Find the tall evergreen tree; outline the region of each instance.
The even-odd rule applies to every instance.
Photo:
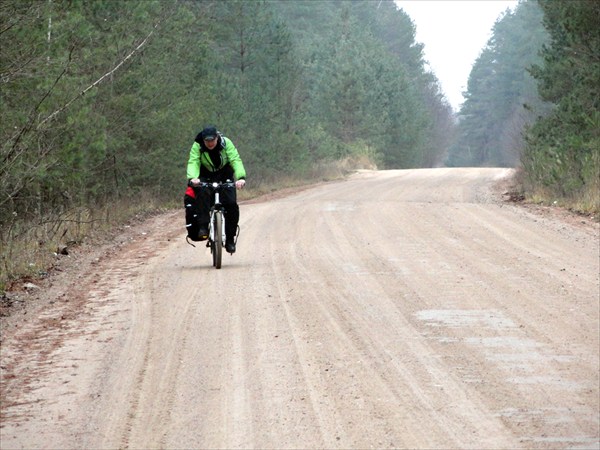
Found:
[[[565,197],[579,196],[586,191],[599,189],[600,165],[600,30],[598,26],[600,15],[600,3],[592,0],[577,0],[566,2],[537,0],[544,12],[544,25],[550,34],[551,42],[542,50],[543,63],[533,67],[532,74],[538,80],[540,93],[543,99],[555,105],[550,114],[538,120],[527,133],[527,141],[523,162],[529,181],[534,187],[548,189],[553,194]]]
[[[414,167],[437,164],[444,151],[445,127],[452,120],[434,76],[425,70],[421,45],[414,41],[414,23],[391,1],[224,1],[96,0],[4,0],[0,6],[0,156],[0,241],[4,243],[35,224],[47,223],[51,214],[61,225],[74,211],[88,216],[120,199],[141,201],[145,198],[178,198],[184,178],[183,168],[192,139],[204,124],[213,123],[237,142],[251,179],[268,181],[283,175],[302,176],[321,163],[357,155],[368,155],[389,168]]]
[[[470,74],[464,103],[460,112],[457,140],[452,147],[449,157],[449,165],[472,165],[515,166],[519,163],[520,149],[523,144],[522,131],[525,125],[534,120],[535,114],[540,114],[541,102],[536,91],[535,82],[526,69],[539,60],[538,53],[547,36],[542,25],[542,11],[534,1],[523,1],[512,11],[507,11],[494,25],[492,36],[476,61]]]

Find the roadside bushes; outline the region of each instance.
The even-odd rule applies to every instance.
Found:
[[[532,66],[531,73],[538,82],[538,88],[542,99],[554,105],[548,115],[538,119],[526,133],[526,140],[522,161],[526,174],[526,180],[531,190],[569,201],[576,208],[586,212],[600,212],[600,85],[598,77],[600,70],[600,34],[597,27],[597,19],[600,15],[600,2],[589,0],[562,2],[538,0],[544,12],[544,24],[551,37],[551,43],[542,50],[543,64]]]

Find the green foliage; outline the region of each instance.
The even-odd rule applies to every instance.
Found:
[[[495,23],[492,36],[476,61],[470,74],[464,103],[460,111],[457,138],[450,150],[448,164],[454,166],[514,166],[519,163],[520,149],[523,144],[522,129],[538,115],[543,114],[543,107],[536,90],[535,82],[526,70],[539,59],[539,51],[548,38],[542,24],[542,12],[535,1],[522,1],[512,12],[508,11]]]
[[[0,197],[0,243],[7,244],[26,227],[69,216],[74,211],[92,211],[141,198],[179,199],[182,194],[188,151],[197,132],[208,122],[216,125],[235,142],[246,165],[250,180],[274,180],[283,176],[310,176],[314,168],[335,160],[355,161],[371,158],[390,168],[438,165],[448,141],[451,110],[439,90],[436,78],[425,70],[421,46],[415,42],[415,29],[408,16],[391,1],[248,1],[72,0],[4,0],[0,5]]]
[[[394,168],[430,166],[440,164],[451,135],[448,128],[453,126],[451,108],[441,94],[435,77],[425,70],[421,44],[415,43],[415,28],[408,16],[389,1],[375,3],[366,1],[338,2],[318,2],[319,8],[314,8],[315,2],[273,2],[277,9],[284,17],[291,18],[288,22],[293,31],[305,44],[300,46],[300,54],[304,56],[304,83],[307,87],[308,100],[306,104],[312,134],[321,129],[326,130],[333,142],[328,146],[330,154],[321,156],[332,158],[346,157],[351,152],[354,144],[362,140],[380,156],[385,167]]]
[[[600,3],[592,0],[555,1],[551,0],[522,0],[513,12],[508,12],[495,23],[492,37],[474,65],[470,75],[464,103],[460,111],[456,142],[450,147],[448,165],[492,165],[509,166],[522,165],[526,190],[536,194],[572,200],[587,198],[585,210],[598,210],[600,170],[600,91],[600,32],[598,26],[600,15]]]
[[[555,105],[546,117],[540,119],[528,130],[523,162],[531,189],[542,188],[562,198],[576,198],[586,194],[590,190],[597,190],[600,176],[600,66],[600,32],[597,24],[600,13],[600,3],[593,1],[558,2],[538,0],[544,12],[544,24],[551,37],[551,42],[542,51],[543,63],[532,68],[531,72],[538,81],[541,98]]]

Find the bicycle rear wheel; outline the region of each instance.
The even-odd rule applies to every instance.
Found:
[[[213,221],[212,225],[213,229],[213,239],[211,244],[212,248],[211,248],[213,259],[213,266],[220,270],[221,266],[222,256],[223,243],[222,214],[220,211],[216,211],[213,217]]]

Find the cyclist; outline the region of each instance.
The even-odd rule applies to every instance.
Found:
[[[211,190],[199,188],[200,182],[223,182],[227,180],[235,181],[236,189],[242,189],[245,185],[246,174],[243,163],[236,148],[230,139],[222,135],[215,126],[211,125],[205,127],[196,137],[190,151],[187,167],[188,186],[184,198],[184,204],[186,208],[186,225],[189,238],[195,241],[200,241],[208,239],[208,227],[210,208],[214,199]],[[236,251],[235,239],[239,218],[239,208],[237,201],[235,189],[224,189],[221,193],[220,199],[224,207],[226,241],[225,246],[227,252],[232,253]]]

